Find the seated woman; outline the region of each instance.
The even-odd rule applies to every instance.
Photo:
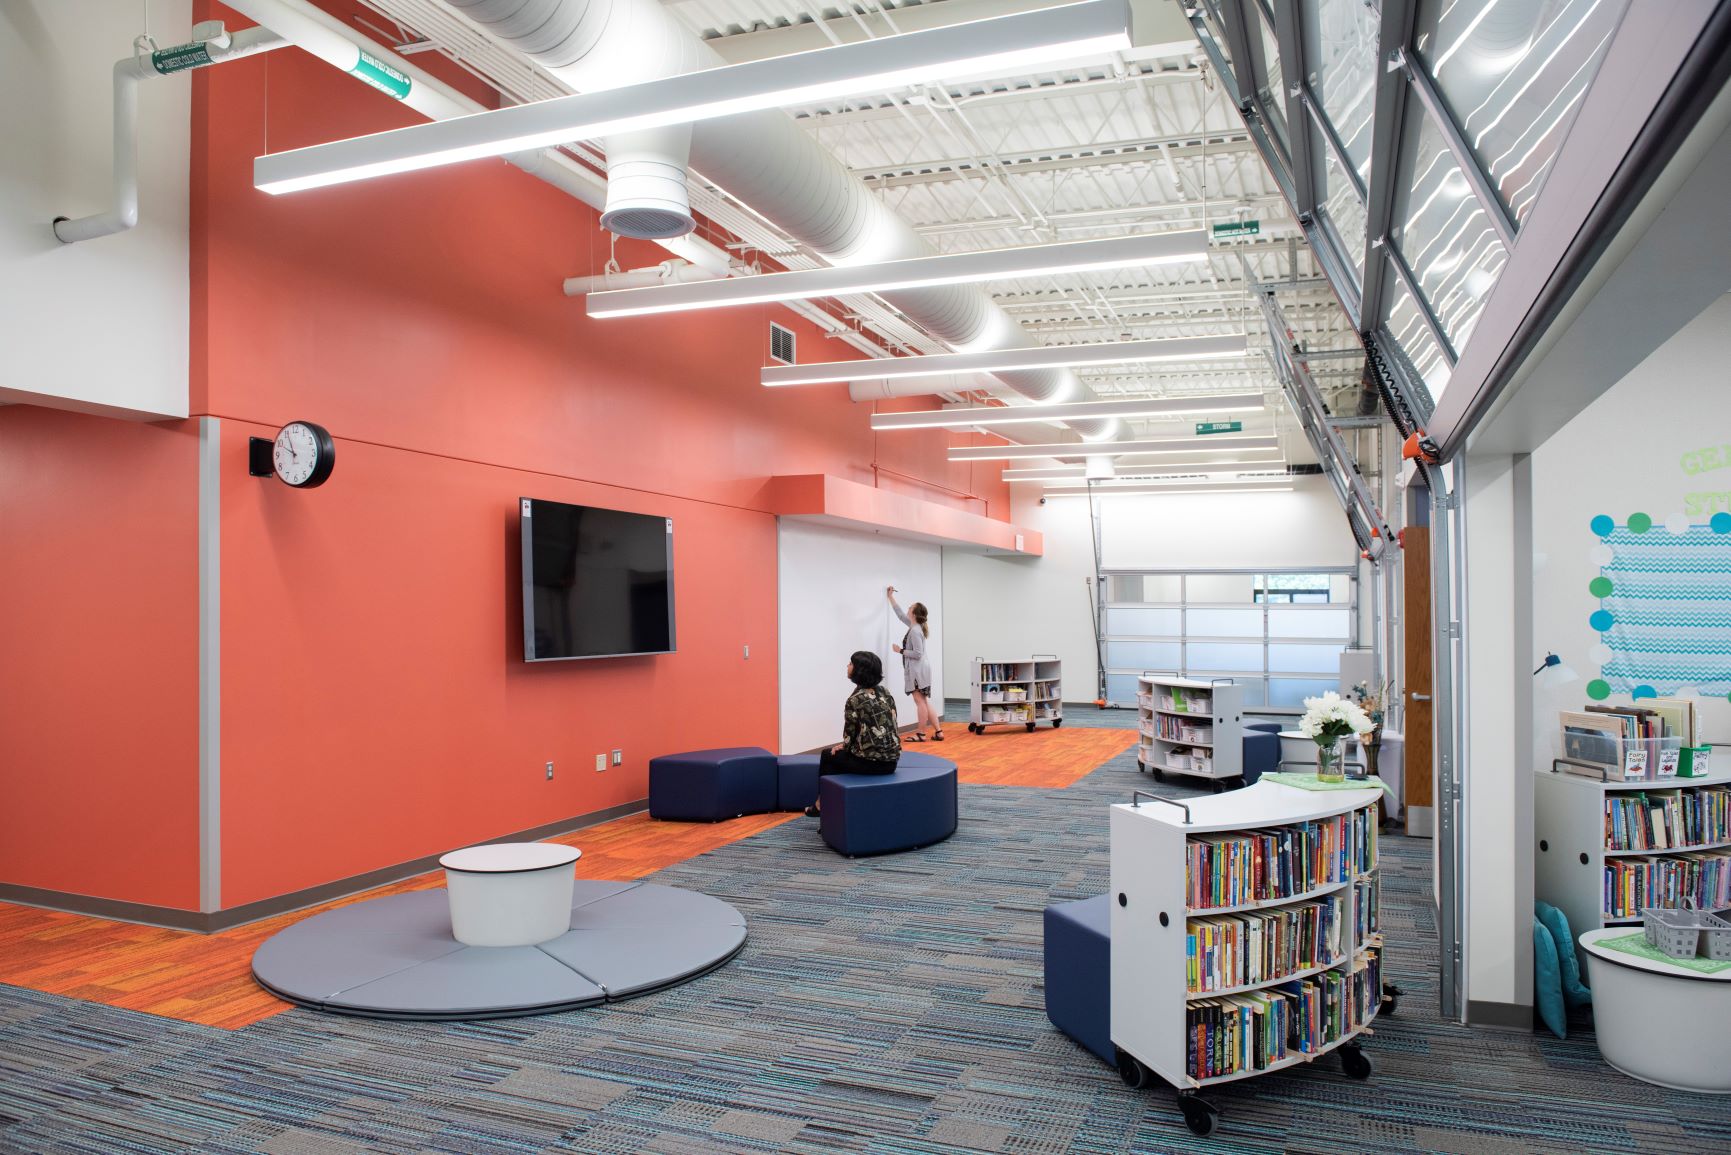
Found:
[[[887,774],[895,770],[901,751],[895,702],[890,693],[882,687],[882,664],[877,655],[866,650],[853,653],[846,674],[857,687],[845,704],[843,741],[820,752],[819,775],[848,773]],[[805,809],[806,816],[819,816],[819,808],[815,804]]]

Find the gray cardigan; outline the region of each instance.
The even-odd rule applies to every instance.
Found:
[[[908,614],[898,605],[892,602],[892,607],[898,618],[909,628],[902,642],[905,686],[906,692],[911,693],[916,690],[930,690],[932,683],[931,671],[926,653],[926,634],[919,625],[912,622]]]

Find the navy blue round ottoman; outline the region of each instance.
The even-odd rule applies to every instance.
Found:
[[[903,751],[895,772],[887,775],[836,774],[823,776],[819,781],[820,831],[823,840],[833,849],[846,856],[874,855],[923,847],[947,839],[957,828],[957,769],[953,762],[928,754]]]

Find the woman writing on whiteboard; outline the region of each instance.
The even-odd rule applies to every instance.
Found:
[[[895,587],[889,586],[885,593],[895,614],[909,628],[901,644],[892,646],[892,650],[903,657],[906,692],[913,698],[917,712],[917,728],[908,741],[921,742],[926,741],[925,730],[928,724],[934,728],[933,740],[944,741],[941,723],[934,713],[930,700],[932,675],[926,652],[926,641],[929,635],[928,610],[922,603],[914,602],[905,612],[897,602]]]

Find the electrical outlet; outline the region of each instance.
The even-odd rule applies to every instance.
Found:
[[[545,763],[546,780],[552,780],[554,777],[554,764],[551,760]]]
[[[750,657],[750,648],[748,644],[743,646],[743,657],[748,660]]]
[[[595,768],[597,772],[603,772],[606,768],[606,754],[597,754],[595,759],[596,763]]]
[[[613,766],[618,766],[622,765],[623,757],[623,753],[621,749],[614,749],[611,753],[611,762]]]

